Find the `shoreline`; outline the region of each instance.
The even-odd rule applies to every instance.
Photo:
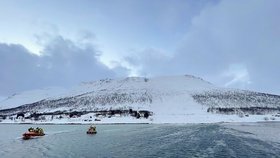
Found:
[[[130,122],[126,123],[39,123],[41,122],[35,123],[20,123],[16,122],[14,123],[8,122],[6,123],[0,122],[0,125],[93,125],[91,124],[98,125],[144,125],[142,124],[149,125],[162,125],[166,124],[173,125],[181,125],[198,124],[230,124],[247,123],[280,123],[280,121],[258,121],[254,122],[212,122],[198,123],[194,123],[188,122],[190,123],[128,123]]]

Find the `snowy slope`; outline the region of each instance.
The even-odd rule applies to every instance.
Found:
[[[20,113],[38,113],[63,112],[67,114],[74,111],[82,112],[87,115],[91,112],[101,111],[120,110],[127,111],[130,109],[138,111],[145,110],[150,111],[152,115],[149,120],[143,121],[150,123],[183,123],[190,122],[194,123],[227,121],[231,122],[236,121],[256,121],[255,117],[241,118],[240,115],[248,114],[252,115],[259,114],[263,115],[268,114],[274,115],[280,111],[280,96],[254,92],[239,90],[221,88],[217,87],[206,81],[200,78],[188,75],[183,76],[168,76],[152,78],[131,77],[127,78],[114,80],[110,79],[106,79],[92,82],[83,83],[68,90],[57,89],[49,89],[41,91],[33,91],[25,92],[20,95],[15,95],[0,103],[0,115],[14,115]],[[103,118],[102,120],[109,123],[116,122],[116,118],[114,119]],[[131,122],[126,119],[118,119],[118,122]],[[255,116],[259,119],[263,119],[263,117]],[[134,120],[133,122],[140,122]]]
[[[45,99],[54,97],[62,94],[66,92],[66,89],[61,88],[57,87],[49,87],[51,88],[40,89],[36,90],[28,91],[21,93],[17,93],[7,98],[0,101],[0,109],[4,109],[17,107],[21,105],[32,103]]]

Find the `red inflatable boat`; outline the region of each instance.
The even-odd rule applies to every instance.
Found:
[[[24,140],[28,139],[38,137],[46,135],[43,133],[31,132],[27,132],[23,134],[23,139],[26,139]]]
[[[31,128],[28,129],[28,132],[24,133],[23,135],[23,139],[26,139],[24,140],[28,139],[38,137],[46,135],[44,134],[44,130],[41,128],[37,127],[36,129],[31,127]]]

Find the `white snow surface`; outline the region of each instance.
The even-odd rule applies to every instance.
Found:
[[[212,90],[223,91],[224,89],[215,86],[208,82],[203,80],[200,78],[188,75],[183,76],[166,76],[153,78],[131,77],[123,79],[118,79],[114,80],[110,79],[106,79],[92,82],[83,83],[70,89],[56,88],[51,88],[24,92],[10,97],[0,103],[0,109],[5,109],[17,107],[22,105],[36,102],[44,99],[47,100],[52,100],[69,97],[75,97],[79,99],[79,96],[86,97],[90,100],[94,99],[94,100],[115,94],[128,94],[129,99],[135,100],[141,96],[146,95],[152,98],[152,102],[133,102],[125,101],[121,103],[115,102],[113,101],[104,105],[91,105],[92,107],[84,106],[82,103],[74,107],[68,107],[48,108],[42,109],[38,112],[53,112],[59,110],[94,110],[91,108],[106,109],[117,109],[123,107],[127,108],[128,107],[137,110],[148,110],[153,112],[153,115],[147,119],[136,119],[132,117],[124,117],[124,116],[108,118],[96,118],[101,120],[99,121],[94,121],[95,117],[93,114],[86,114],[78,118],[69,118],[65,117],[62,119],[52,119],[48,118],[42,122],[35,122],[31,120],[18,120],[12,121],[7,119],[2,121],[2,123],[10,123],[14,122],[21,123],[90,123],[156,123],[203,123],[226,122],[251,122],[264,121],[264,115],[257,116],[241,117],[235,115],[215,114],[207,112],[208,106],[205,106],[198,103],[193,99],[192,94],[200,93]],[[272,121],[279,121],[277,118]],[[92,115],[92,119],[88,116]],[[269,115],[266,117],[270,117],[273,115]]]
[[[50,87],[48,88],[35,90],[27,91],[20,93],[16,93],[3,100],[0,101],[0,109],[4,109],[13,108],[26,104],[34,103],[35,102],[45,99],[52,98],[56,96],[64,94],[66,91],[66,89],[58,87]]]
[[[148,90],[155,93],[159,93],[164,96],[165,95],[177,95],[182,93],[198,91],[215,87],[207,82],[202,80],[202,79],[191,76],[169,76],[167,77],[159,77],[150,79],[146,82],[143,80],[146,78],[138,77],[130,77],[123,79],[118,79],[114,80],[110,79],[106,79],[92,82],[85,82],[68,90],[64,89],[65,88],[54,87],[36,90],[26,91],[21,93],[17,93],[11,96],[0,102],[0,109],[5,109],[17,107],[22,105],[36,102],[45,99],[51,100],[52,99],[60,98],[79,95],[92,92],[98,92],[99,94],[103,91],[117,92],[122,91],[128,92],[131,91],[136,93],[143,90]]]

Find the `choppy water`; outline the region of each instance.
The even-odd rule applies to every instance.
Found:
[[[12,158],[21,157],[86,157],[119,157],[123,158],[140,157],[246,157],[259,158],[270,157],[280,157],[280,146],[279,142],[273,142],[262,140],[250,133],[236,130],[217,124],[181,125],[97,125],[98,135],[89,135],[85,134],[88,126],[84,125],[39,125],[44,128],[47,135],[40,138],[29,140],[22,140],[21,135],[31,126],[36,127],[36,125],[0,125],[0,158],[10,157]]]

